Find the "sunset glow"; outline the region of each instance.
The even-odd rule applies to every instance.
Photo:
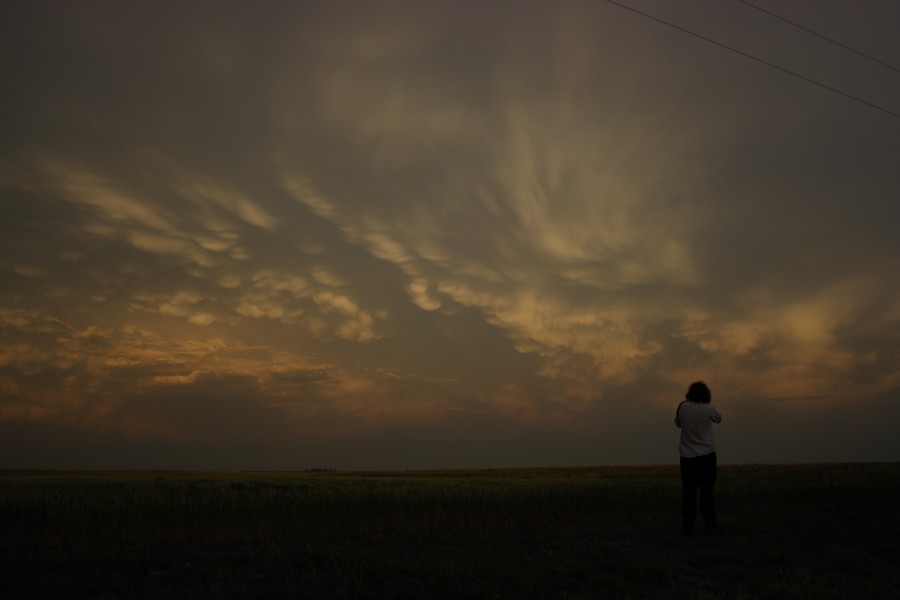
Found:
[[[0,444],[4,467],[341,469],[663,463],[676,459],[672,414],[690,381],[704,379],[726,420],[718,432],[721,462],[900,460],[900,236],[900,119],[604,2],[188,2],[14,2],[2,27],[4,87],[0,165]],[[632,1],[634,7],[899,112],[900,75],[734,3]],[[776,4],[790,16],[895,65],[900,64],[897,5],[849,2]]]

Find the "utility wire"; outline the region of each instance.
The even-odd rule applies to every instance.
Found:
[[[874,109],[900,119],[900,113],[894,112],[855,96],[832,87],[793,71],[707,37],[636,9],[616,0],[605,0],[610,3],[672,28],[750,59],[795,77],[822,88],[850,99]]]
[[[759,11],[769,15],[811,34],[867,59],[877,63],[894,71],[900,74],[900,69],[890,64],[870,55],[866,54],[840,42],[817,32],[813,30],[754,4],[746,0],[736,0]]]

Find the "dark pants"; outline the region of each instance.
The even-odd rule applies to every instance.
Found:
[[[680,459],[680,469],[683,486],[682,512],[684,527],[689,530],[693,528],[697,510],[697,492],[699,488],[699,509],[707,529],[715,529],[717,525],[714,504],[713,489],[717,476],[717,458],[715,452],[707,455],[697,457]]]

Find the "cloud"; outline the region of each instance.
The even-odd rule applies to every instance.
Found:
[[[0,367],[4,372],[2,420],[15,420],[33,412],[28,407],[37,407],[66,421],[91,428],[117,429],[120,419],[151,432],[155,424],[164,429],[178,428],[183,436],[190,436],[190,423],[178,423],[177,415],[152,412],[156,417],[142,416],[132,410],[135,402],[165,402],[174,412],[173,396],[188,404],[197,398],[214,404],[216,395],[222,393],[237,399],[250,410],[255,406],[269,411],[278,406],[290,406],[292,411],[321,395],[314,390],[336,376],[334,367],[312,357],[282,352],[268,347],[253,347],[217,339],[203,341],[166,339],[153,332],[130,325],[118,330],[96,328],[78,329],[40,312],[3,310],[0,314],[0,323],[5,349],[0,358]]]
[[[358,188],[291,171],[284,178],[287,191],[376,258],[395,264],[407,275],[406,293],[415,305],[430,312],[458,305],[479,310],[488,322],[505,330],[519,351],[541,356],[540,374],[592,390],[646,376],[649,368],[673,361],[665,355],[681,342],[693,346],[692,355],[747,390],[760,377],[770,389],[793,388],[808,395],[835,384],[824,373],[845,373],[849,382],[866,359],[843,350],[831,314],[850,294],[834,290],[852,287],[863,306],[883,292],[856,288],[855,273],[820,270],[815,285],[804,290],[783,279],[776,284],[756,269],[775,260],[796,261],[789,253],[804,233],[769,221],[763,206],[783,211],[792,204],[782,194],[762,197],[781,181],[771,171],[734,194],[716,188],[724,171],[790,133],[805,132],[812,122],[784,122],[782,130],[751,137],[754,147],[730,148],[731,140],[747,134],[757,115],[747,112],[728,122],[727,111],[707,100],[705,105],[662,107],[637,96],[656,87],[678,87],[677,77],[708,78],[682,64],[658,81],[638,80],[608,65],[600,78],[594,59],[605,42],[578,35],[579,19],[569,14],[552,21],[547,30],[554,33],[532,45],[544,53],[528,64],[501,49],[520,47],[516,34],[502,33],[487,68],[500,75],[488,87],[492,103],[474,104],[451,93],[454,108],[467,114],[463,120],[441,111],[439,102],[421,102],[444,83],[419,72],[417,61],[397,66],[390,51],[369,53],[366,39],[341,43],[342,58],[320,89],[331,91],[325,101],[335,137],[350,139],[348,162],[358,155],[376,156],[378,168],[404,178],[395,188],[378,177],[376,187]],[[443,122],[414,162],[405,155],[411,123]],[[738,243],[756,227],[775,244],[754,257]],[[390,73],[397,85],[375,85],[361,70]],[[726,216],[736,208],[753,212],[753,221],[741,223]],[[393,35],[393,47],[421,43],[415,36]],[[459,148],[470,147],[479,164],[459,159]],[[839,222],[820,212],[814,217],[830,229]],[[663,48],[653,47],[642,60],[651,65]],[[667,374],[673,382],[688,375],[680,369]],[[365,97],[366,110],[353,103]],[[831,193],[833,208],[843,202]],[[718,153],[724,138],[728,152]],[[752,298],[766,299],[751,308]],[[808,200],[799,198],[798,213]],[[717,246],[706,243],[711,232]]]
[[[222,339],[174,339],[131,324],[120,329],[78,329],[40,311],[0,310],[0,331],[4,349],[0,355],[0,371],[3,375],[0,408],[0,422],[53,421],[82,429],[140,437],[208,441],[234,435],[253,418],[252,433],[241,433],[240,439],[271,433],[276,436],[306,435],[319,438],[331,431],[346,432],[367,428],[386,419],[418,421],[433,418],[435,407],[449,401],[446,390],[427,401],[418,396],[426,389],[440,390],[459,381],[377,370],[353,369],[330,364],[317,357],[282,351],[270,346],[252,346]],[[194,298],[184,293],[181,297],[188,306]]]
[[[0,226],[2,416],[8,423],[73,424],[111,439],[164,439],[189,445],[197,431],[210,449],[228,439],[302,440],[369,439],[392,434],[410,444],[430,436],[400,431],[481,431],[480,448],[490,448],[489,429],[504,431],[525,456],[528,436],[543,424],[559,441],[579,423],[594,422],[610,440],[646,439],[641,418],[663,419],[687,382],[702,378],[752,422],[766,398],[818,398],[780,404],[822,415],[844,402],[883,402],[898,390],[896,241],[897,137],[882,115],[604,3],[501,3],[477,8],[459,3],[399,3],[381,6],[301,3],[257,11],[226,5],[214,14],[195,5],[123,9],[114,5],[20,7],[1,38],[9,75],[0,163],[4,216]],[[652,2],[652,10],[755,48],[758,38],[771,41],[765,49],[839,79],[850,72],[868,94],[894,88],[846,59],[815,62],[816,51],[732,7],[677,11]],[[877,32],[897,19],[878,18],[868,24]],[[818,16],[840,30],[844,21]]]

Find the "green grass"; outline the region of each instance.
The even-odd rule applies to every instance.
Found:
[[[900,464],[721,467],[716,492],[722,535],[685,537],[680,530],[678,467],[584,468],[368,473],[0,472],[0,587],[5,598],[817,598],[892,597],[900,587]]]

